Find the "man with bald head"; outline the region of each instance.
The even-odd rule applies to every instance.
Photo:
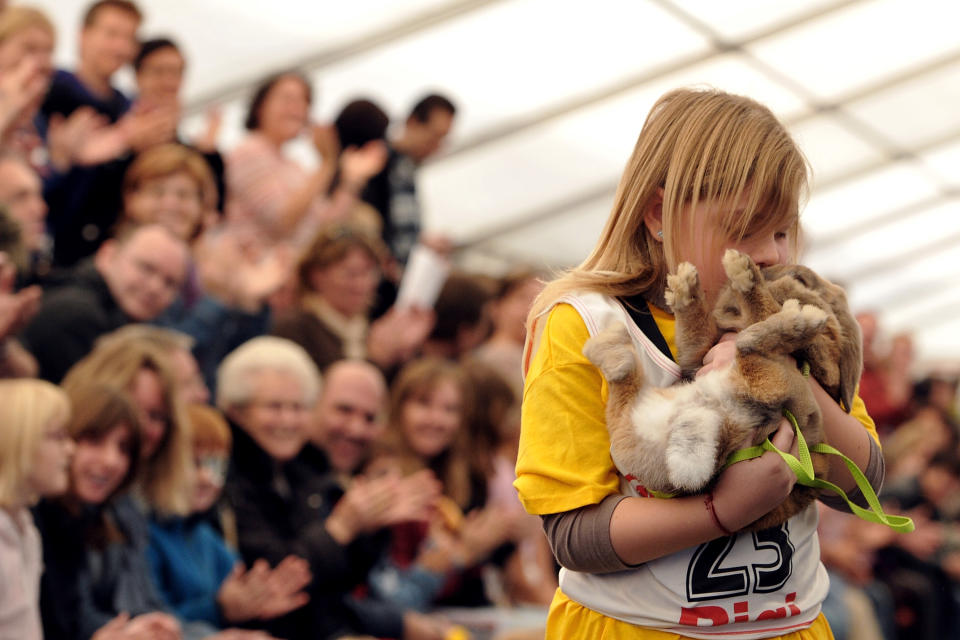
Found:
[[[58,383],[70,367],[90,351],[96,338],[127,324],[153,321],[174,301],[187,274],[189,251],[185,242],[160,224],[124,227],[102,245],[90,262],[81,263],[73,272],[68,284],[45,294],[39,311],[21,334],[22,341],[39,363],[39,377]]]
[[[357,475],[371,455],[373,445],[385,429],[387,387],[383,375],[377,367],[366,361],[346,359],[335,362],[324,371],[323,388],[315,410],[313,445],[325,453],[331,471],[339,476],[346,490],[326,521],[326,528],[334,539],[345,545],[360,534],[373,535],[396,523],[424,519],[440,492],[440,485],[430,472],[425,471],[403,478],[364,478]],[[344,603],[360,623],[360,630],[376,637],[441,637],[449,624],[440,619],[411,610],[405,610],[390,602],[367,598],[348,598]],[[388,539],[380,535],[380,542],[386,546]]]
[[[348,477],[357,472],[369,456],[373,442],[383,433],[385,423],[386,383],[380,370],[368,362],[360,360],[341,360],[331,365],[325,372],[323,389],[317,407],[313,443],[326,454],[332,468],[339,474]]]

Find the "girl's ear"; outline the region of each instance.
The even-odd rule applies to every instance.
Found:
[[[663,242],[663,226],[662,222],[664,189],[659,186],[646,205],[643,214],[643,220],[644,224],[652,236],[659,242]]]

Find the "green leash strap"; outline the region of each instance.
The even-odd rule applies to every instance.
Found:
[[[885,525],[900,533],[907,533],[914,530],[914,523],[909,517],[889,515],[884,512],[874,491],[863,473],[854,462],[838,450],[824,443],[816,444],[809,448],[801,432],[794,416],[785,409],[784,414],[793,426],[798,444],[798,457],[777,449],[769,439],[758,445],[739,450],[730,455],[726,463],[726,467],[741,461],[758,457],[766,451],[773,451],[780,455],[797,477],[797,482],[802,485],[820,489],[829,489],[844,499],[854,514],[864,520]],[[810,452],[840,456],[853,476],[858,487],[869,505],[870,509],[865,509],[853,503],[842,489],[829,481],[815,478]]]

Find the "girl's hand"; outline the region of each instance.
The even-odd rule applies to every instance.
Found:
[[[736,463],[722,472],[713,491],[714,510],[721,524],[730,531],[736,531],[753,522],[776,507],[788,496],[796,482],[796,475],[776,452],[768,451],[756,458]],[[788,451],[797,456],[798,450],[792,425],[784,418],[772,438],[772,442],[780,451]]]
[[[703,362],[703,366],[697,371],[696,376],[698,378],[711,371],[722,369],[731,364],[736,359],[736,338],[738,334],[731,332],[723,335],[715,346],[711,348],[704,357]]]

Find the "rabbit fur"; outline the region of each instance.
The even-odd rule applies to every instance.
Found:
[[[611,457],[622,475],[632,475],[646,490],[675,494],[696,494],[708,489],[733,451],[760,443],[779,427],[784,408],[793,414],[808,445],[824,441],[822,417],[811,389],[795,362],[806,361],[819,384],[849,412],[863,364],[859,326],[849,310],[843,290],[802,265],[778,265],[761,269],[745,254],[729,249],[722,260],[728,278],[713,308],[708,310],[696,268],[684,262],[668,278],[666,301],[675,314],[677,359],[687,381],[667,388],[655,388],[645,385],[642,366],[625,324],[616,322],[589,339],[583,349],[585,356],[601,370],[609,385],[606,420],[611,442]],[[778,525],[805,508],[818,494],[817,490],[797,484],[781,505],[741,530],[754,531]],[[708,350],[716,343],[722,333],[736,330],[736,355],[732,365],[692,379]],[[812,453],[816,477],[824,476],[829,462],[823,454]]]

